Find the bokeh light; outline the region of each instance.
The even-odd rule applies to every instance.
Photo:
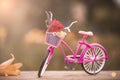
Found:
[[[0,0],[0,12],[4,14],[8,14],[12,12],[15,7],[15,0]]]
[[[26,43],[31,44],[31,43],[44,44],[45,42],[45,33],[42,31],[37,29],[33,29],[29,31],[25,36],[25,38],[24,38]]]
[[[73,16],[75,20],[79,21],[81,23],[85,23],[86,21],[87,13],[87,9],[85,4],[81,3],[75,3],[71,6],[71,10],[72,16]]]
[[[112,72],[111,75],[112,77],[116,77],[117,73],[116,72]]]
[[[7,31],[5,27],[0,27],[0,39],[5,39],[7,35]]]

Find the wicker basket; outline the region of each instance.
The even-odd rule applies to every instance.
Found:
[[[52,46],[57,47],[60,45],[61,40],[58,36],[54,36],[53,33],[49,32],[46,32],[46,42],[47,44]]]

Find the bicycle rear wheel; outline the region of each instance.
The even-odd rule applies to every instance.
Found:
[[[83,61],[82,66],[86,73],[87,72],[89,74],[94,75],[98,73],[103,69],[105,62],[105,58],[106,54],[105,56],[105,51],[101,46],[97,45],[93,45],[92,48],[89,48],[87,49],[83,58]],[[89,62],[84,61],[86,60]],[[95,57],[96,54],[96,59]],[[94,61],[92,60],[95,59]]]
[[[49,50],[43,60],[38,72],[38,77],[41,77],[45,71],[48,65],[47,61],[48,63],[48,58],[50,54],[50,52]]]

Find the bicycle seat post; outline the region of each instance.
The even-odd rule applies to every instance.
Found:
[[[88,36],[89,35],[83,35],[82,40],[83,42],[86,41],[86,40]]]

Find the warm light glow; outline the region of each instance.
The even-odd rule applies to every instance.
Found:
[[[84,23],[86,20],[86,14],[87,10],[86,9],[86,5],[82,3],[77,3],[73,5],[72,4],[72,9],[71,10],[72,14],[75,19],[76,20],[81,21],[79,22]]]
[[[34,29],[30,31],[25,35],[25,42],[28,43],[43,43],[43,45],[45,40],[45,36],[44,32],[41,31],[37,29]]]
[[[115,72],[113,72],[111,73],[112,77],[116,77],[117,73]]]
[[[1,0],[0,3],[0,8],[1,12],[6,13],[7,13],[13,9],[14,5],[14,1],[12,0]]]
[[[118,7],[120,7],[120,0],[113,0]]]
[[[5,38],[7,34],[6,28],[2,27],[0,27],[0,39],[5,39]]]

